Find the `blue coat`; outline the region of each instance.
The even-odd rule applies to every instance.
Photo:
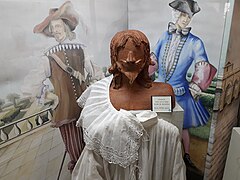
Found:
[[[183,128],[187,128],[200,126],[206,124],[209,118],[209,114],[203,106],[200,101],[195,101],[190,93],[189,88],[189,83],[186,78],[187,73],[192,63],[196,63],[200,61],[208,61],[207,55],[204,46],[203,42],[196,36],[190,33],[186,36],[182,36],[175,55],[174,58],[173,65],[167,73],[165,66],[166,66],[166,61],[167,55],[172,38],[172,34],[166,31],[159,40],[155,48],[155,54],[157,58],[159,67],[159,72],[158,77],[156,81],[159,82],[164,82],[168,83],[172,85],[176,96],[176,99],[179,104],[184,110],[184,121]]]

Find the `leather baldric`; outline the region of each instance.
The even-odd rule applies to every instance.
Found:
[[[69,66],[64,63],[63,62],[57,55],[53,53],[53,54],[48,55],[53,58],[58,65],[66,72],[70,75],[74,77],[79,80],[80,84],[85,81],[85,79],[83,75],[78,71],[74,70],[71,66]]]

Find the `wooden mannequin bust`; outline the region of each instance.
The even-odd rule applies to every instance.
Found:
[[[113,79],[110,86],[110,101],[114,107],[118,110],[122,109],[129,110],[151,110],[151,96],[163,96],[167,95],[172,97],[172,107],[176,106],[175,105],[175,96],[171,85],[167,84],[168,83],[153,82],[149,76],[148,72],[148,68],[151,63],[150,54],[150,49],[148,40],[145,35],[141,32],[137,30],[125,30],[117,33],[113,38],[110,45],[111,53],[111,66],[108,71],[114,75]]]

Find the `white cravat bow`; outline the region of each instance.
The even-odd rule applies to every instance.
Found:
[[[190,33],[191,27],[184,28],[180,29],[177,29],[176,25],[174,23],[170,22],[168,25],[168,32],[172,34],[173,33],[185,35],[185,36],[188,35],[189,31]]]

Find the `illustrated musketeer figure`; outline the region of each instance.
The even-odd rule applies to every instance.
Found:
[[[65,145],[66,150],[70,156],[71,160],[68,165],[68,169],[72,171],[85,145],[83,139],[82,129],[80,127],[76,127],[76,121],[80,114],[81,109],[76,102],[77,99],[87,87],[87,84],[90,78],[95,77],[94,64],[87,58],[82,45],[74,41],[77,35],[73,32],[79,23],[79,16],[73,7],[70,1],[66,1],[61,7],[50,9],[49,14],[42,22],[34,27],[34,33],[40,33],[48,37],[54,38],[59,43],[52,47],[45,53],[45,57],[40,64],[37,70],[33,71],[26,77],[34,82],[30,83],[32,88],[29,90],[32,96],[39,98],[43,97],[47,99],[54,99],[55,110],[53,112],[52,126],[60,128],[61,135]],[[49,91],[45,92],[46,86],[44,82],[47,78],[49,78],[54,88],[54,94]],[[34,74],[30,74],[34,72]]]

